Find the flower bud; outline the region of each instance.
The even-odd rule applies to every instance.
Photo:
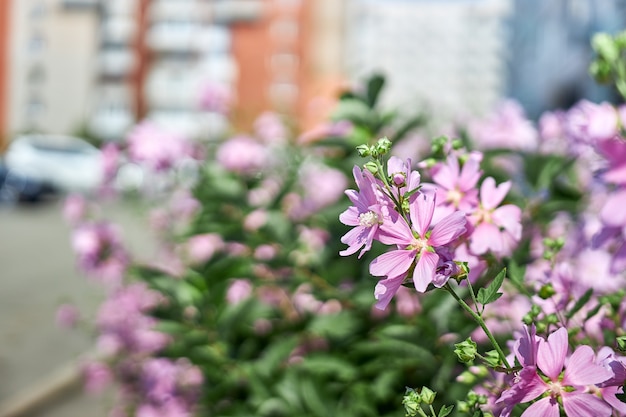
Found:
[[[365,164],[364,167],[373,174],[377,174],[378,170],[378,166],[374,161],[370,161]]]
[[[556,292],[551,284],[547,284],[542,286],[538,293],[539,297],[545,300],[551,297],[556,294]]]
[[[407,387],[402,403],[405,407],[406,415],[412,417],[416,416],[421,410],[420,403],[421,405],[422,400],[419,394],[414,389]]]
[[[428,405],[433,404],[434,401],[436,396],[436,392],[435,392],[428,388],[428,387],[424,386],[421,391],[420,396],[421,399],[423,403],[428,404]]]
[[[382,137],[384,138],[379,139],[375,147],[376,152],[381,156],[386,154],[390,151],[392,143],[387,137]]]
[[[474,360],[477,352],[477,346],[475,342],[469,338],[464,341],[460,343],[455,344],[456,349],[454,351],[458,358],[460,362],[466,363],[470,362]]]
[[[371,150],[369,146],[365,144],[361,144],[356,147],[357,153],[358,151],[359,156],[363,157],[367,157],[371,155]]]

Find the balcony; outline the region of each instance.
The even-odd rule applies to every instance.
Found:
[[[100,31],[102,43],[107,44],[130,46],[134,40],[137,32],[137,26],[135,20],[128,16],[119,15],[121,16],[112,16],[103,20]]]
[[[211,2],[206,2],[195,0],[153,0],[148,11],[149,20],[153,23],[172,20],[185,21],[208,22],[210,18],[210,6]]]
[[[167,53],[178,53],[182,52],[189,53],[197,52],[201,47],[201,43],[198,38],[201,33],[202,26],[197,22],[187,20],[185,21],[165,21],[153,24],[148,30],[146,38],[146,43],[149,48],[156,52]]]
[[[132,50],[125,48],[106,48],[101,50],[99,57],[99,73],[104,76],[116,78],[117,77],[125,77],[130,75],[133,70],[136,63],[136,58]]]

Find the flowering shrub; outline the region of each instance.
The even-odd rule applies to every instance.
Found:
[[[127,149],[107,150],[107,173],[114,173],[119,156],[143,166],[162,185],[142,190],[154,209],[148,214],[160,249],[156,261],[141,262],[125,249],[120,230],[93,215],[98,212],[78,197],[68,199],[65,215],[75,228],[73,243],[81,270],[105,286],[108,296],[95,319],[102,359],[85,365],[86,388],[95,392],[114,380],[120,390],[114,415],[161,416],[398,416],[401,402],[409,416],[603,416],[626,415],[626,405],[622,400],[626,371],[623,297],[626,259],[626,169],[626,107],[582,101],[570,109],[543,114],[536,128],[517,103],[507,102],[491,116],[450,130],[453,134],[429,140],[427,121],[421,114],[407,119],[379,108],[378,99],[384,81],[374,76],[363,90],[344,93],[330,123],[296,137],[276,114],[260,116],[253,133],[200,145],[145,123],[130,133]],[[598,55],[592,71],[620,86],[624,36],[595,39]],[[70,324],[79,315],[64,305],[60,320]]]

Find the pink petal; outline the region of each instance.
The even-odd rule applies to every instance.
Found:
[[[623,392],[623,387],[619,386],[609,386],[601,389],[603,399],[622,415],[626,414],[626,403],[623,402],[616,397],[616,394],[620,393],[621,395]]]
[[[462,191],[468,191],[476,186],[481,174],[479,161],[475,157],[471,157],[466,160],[463,166],[459,180],[459,186]]]
[[[438,170],[434,173],[432,177],[434,182],[440,185],[448,190],[455,189],[459,174],[459,167],[457,158],[454,156],[449,156],[446,163],[441,165]]]
[[[583,386],[601,383],[613,377],[613,372],[606,368],[595,363],[595,354],[591,347],[584,345],[577,348],[571,356],[569,360],[564,374],[563,381],[564,385]]]
[[[356,207],[352,206],[340,214],[339,219],[343,224],[351,226],[357,226],[361,223],[359,217],[361,213]]]
[[[419,233],[420,237],[424,237],[430,226],[432,220],[435,204],[434,197],[421,193],[410,206],[410,217],[413,224],[413,228]]]
[[[402,216],[398,216],[395,222],[387,219],[385,219],[383,223],[379,228],[379,233],[378,240],[386,245],[403,245],[405,246],[411,243],[414,237],[411,229]]]
[[[383,311],[388,305],[393,297],[401,286],[404,280],[405,276],[400,276],[398,277],[394,277],[379,281],[375,288],[374,295],[377,301],[375,307]]]
[[[568,334],[566,328],[560,328],[548,336],[547,343],[544,339],[540,339],[538,348],[537,363],[538,367],[552,380],[556,380],[562,370],[568,347]]]
[[[394,250],[383,254],[374,259],[370,264],[370,273],[375,276],[388,276],[395,277],[405,274],[415,259],[416,251],[414,250]]]
[[[528,326],[524,326],[523,331],[523,335],[518,339],[516,341],[514,345],[514,350],[517,358],[521,365],[525,367],[530,366],[536,366],[536,357],[539,343],[536,334],[534,325],[529,328]]]
[[[358,250],[365,245],[368,250],[371,246],[371,242],[368,246],[368,238],[370,234],[372,228],[368,228],[361,226],[357,226],[350,230],[341,238],[341,242],[350,246],[346,249],[338,253],[342,256],[348,256],[354,253]]]
[[[559,417],[560,415],[558,403],[551,397],[547,397],[538,401],[525,410],[521,417]]]
[[[613,410],[611,406],[594,395],[575,392],[570,393],[564,392],[563,394],[563,407],[568,417],[610,417]]]
[[[626,190],[621,190],[610,195],[601,210],[600,217],[603,223],[609,226],[619,227],[626,226]]]
[[[493,211],[492,216],[493,223],[503,228],[513,236],[517,240],[521,239],[522,230],[521,221],[521,209],[517,206],[510,204],[502,206]]]
[[[481,223],[473,231],[470,238],[470,251],[475,255],[482,255],[490,250],[496,253],[501,253],[504,249],[504,242],[502,238],[502,234],[497,226],[490,223]]]
[[[511,187],[511,182],[509,181],[503,183],[496,187],[495,179],[488,177],[483,182],[480,189],[481,202],[483,207],[488,210],[493,209],[499,205],[503,200]]]
[[[429,239],[429,244],[433,246],[442,246],[447,244],[461,235],[466,231],[466,218],[464,212],[457,211],[446,217],[436,224]]]
[[[415,287],[418,292],[425,292],[428,286],[433,280],[435,276],[436,267],[440,257],[435,253],[424,250],[423,249],[415,268],[413,275],[413,279]]]

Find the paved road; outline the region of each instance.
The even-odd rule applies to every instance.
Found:
[[[104,294],[98,286],[89,282],[76,270],[74,258],[70,246],[70,228],[63,220],[61,214],[61,201],[57,200],[34,206],[0,207],[0,405],[19,394],[26,392],[35,384],[77,358],[92,347],[93,340],[88,329],[72,330],[59,329],[54,321],[57,308],[60,304],[68,302],[77,305],[86,317],[92,316]],[[77,391],[64,400],[51,405],[47,410],[29,415],[39,417],[102,417],[106,415],[104,410],[111,401],[100,398],[88,398]],[[143,254],[151,252],[145,222],[136,215],[137,209],[118,204],[104,207],[107,217],[114,219],[124,226],[124,235],[132,248]]]

